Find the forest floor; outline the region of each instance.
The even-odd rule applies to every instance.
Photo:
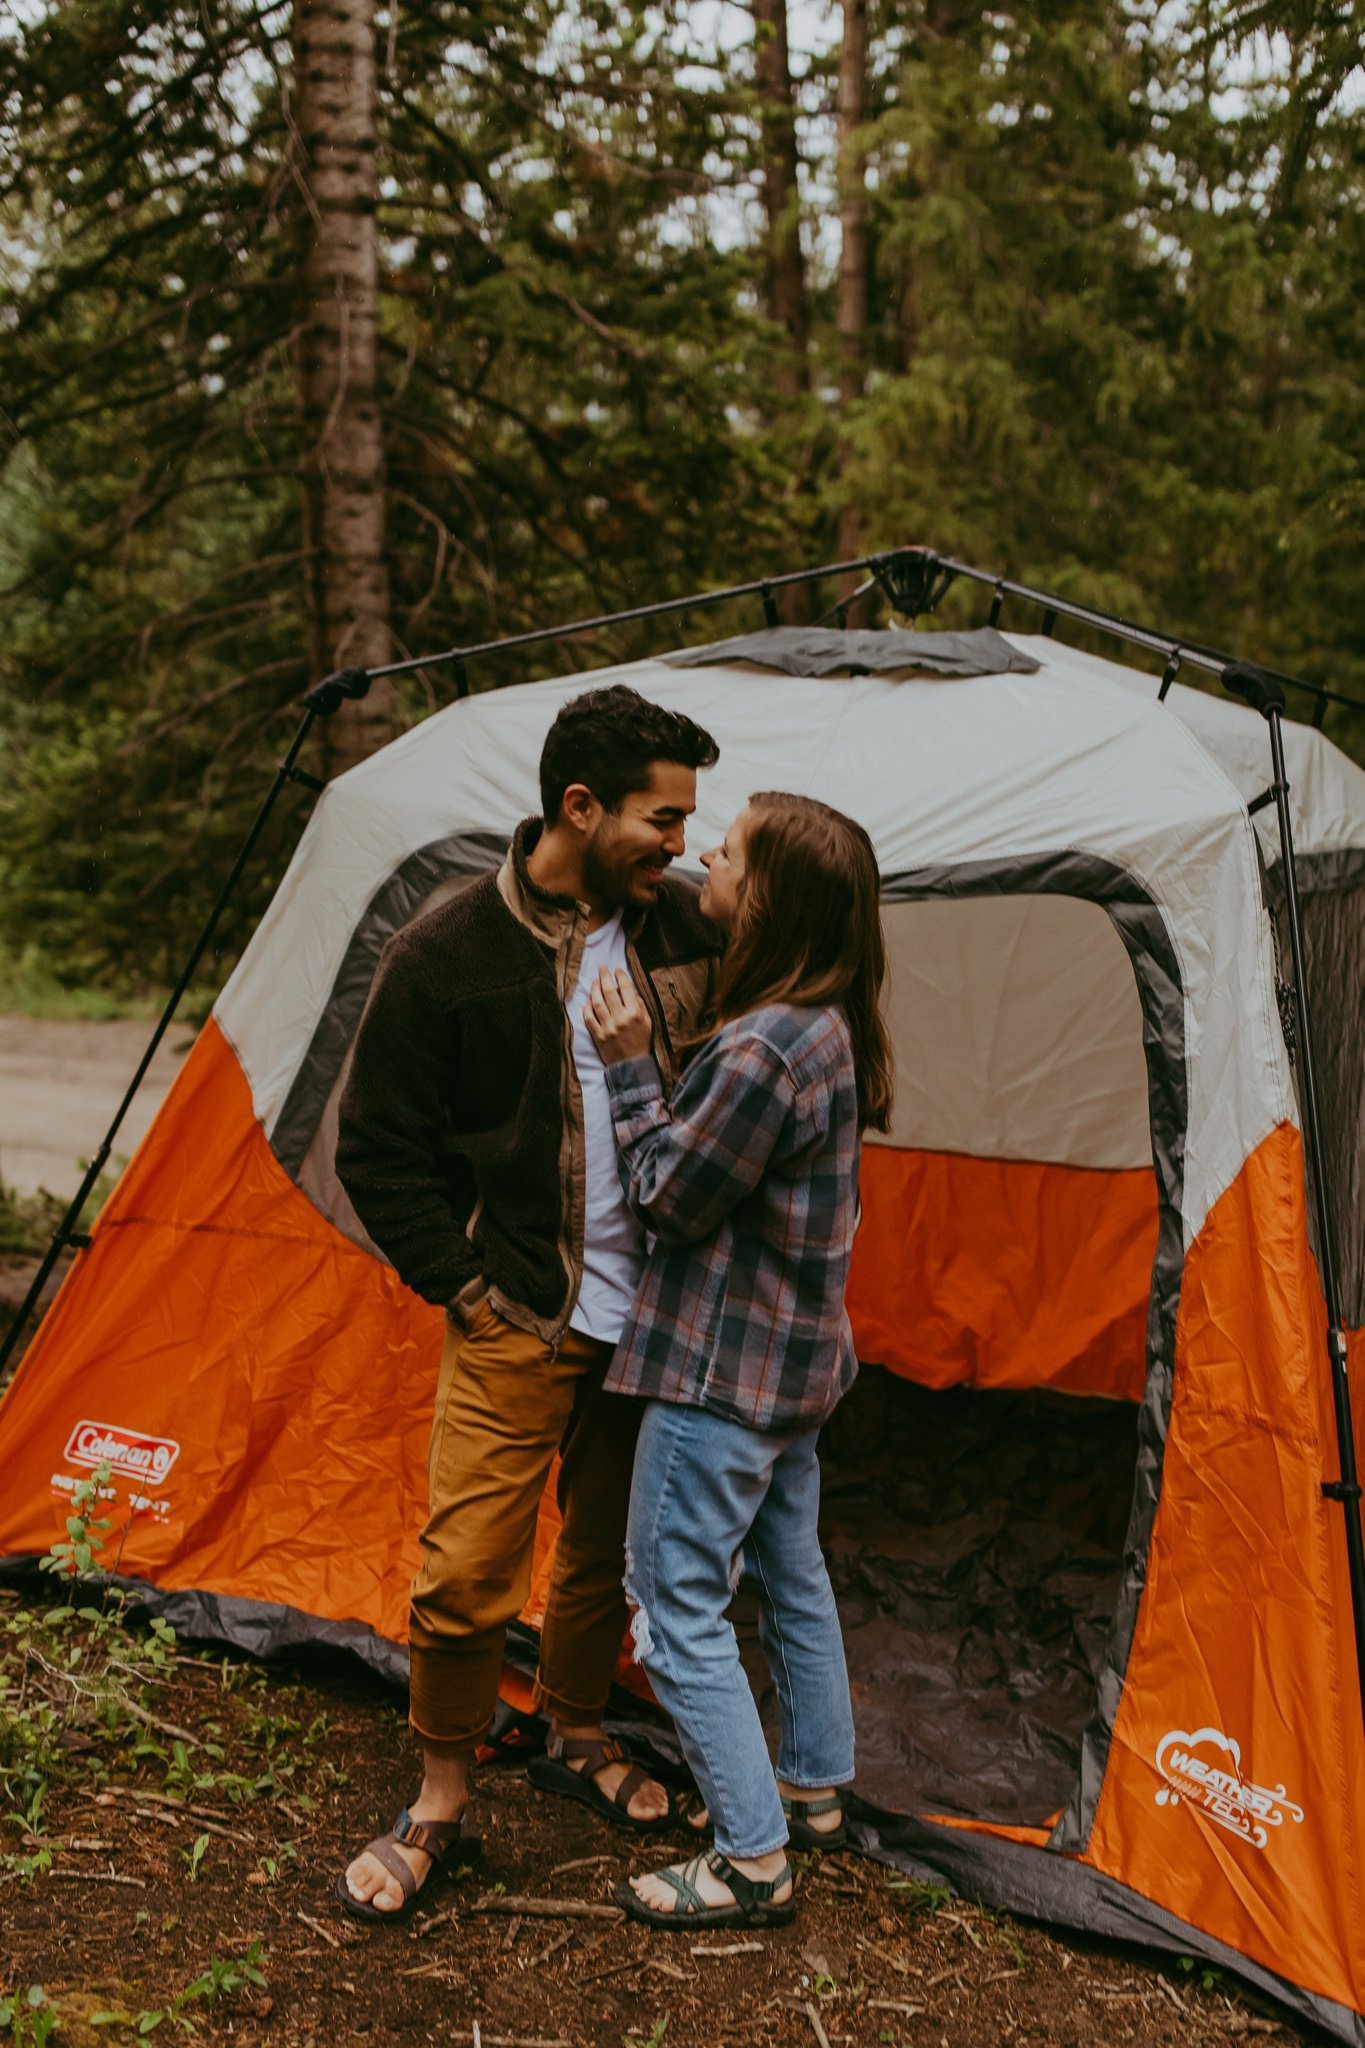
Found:
[[[390,1823],[414,1782],[400,1696],[351,1661],[323,1656],[271,1666],[169,1642],[134,1625],[46,1608],[55,1590],[0,1590],[0,1781],[9,1789],[0,1841],[0,1990],[15,2002],[8,2033],[0,1995],[0,2036],[24,2047],[87,2048],[155,2035],[288,2048],[365,2048],[391,2039],[480,2044],[480,2048],[761,2048],[894,2044],[892,2048],[1088,2048],[1089,2043],[1178,2048],[1228,2040],[1317,2041],[1217,1971],[1027,1925],[848,1854],[799,1858],[801,1907],[792,1927],[759,1933],[655,1933],[625,1921],[610,1900],[617,1879],[642,1865],[641,1845],[578,1806],[535,1792],[515,1762],[484,1768],[475,1807],[487,1844],[479,1867],[440,1888],[412,1924],[370,1931],[345,1917],[332,1888],[350,1853]],[[686,1853],[682,1836],[650,1843],[651,1862]]]

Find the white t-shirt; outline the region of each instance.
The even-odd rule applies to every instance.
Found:
[[[575,1064],[583,1100],[586,1180],[583,1276],[570,1326],[586,1336],[614,1344],[618,1341],[641,1277],[645,1257],[643,1231],[627,1206],[620,1181],[609,1094],[603,1063],[582,1015],[591,987],[601,969],[627,969],[627,957],[621,912],[585,939],[577,984],[568,1004]]]

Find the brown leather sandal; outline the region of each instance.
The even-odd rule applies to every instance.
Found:
[[[547,1740],[545,1753],[528,1761],[527,1777],[538,1787],[585,1803],[617,1825],[639,1834],[656,1834],[673,1824],[669,1812],[655,1818],[639,1818],[628,1813],[630,1799],[652,1775],[644,1766],[632,1763],[613,1795],[608,1795],[595,1782],[596,1774],[611,1765],[631,1762],[621,1743],[609,1738],[565,1738],[552,1733]],[[571,1768],[571,1761],[583,1760],[581,1771]]]
[[[336,1889],[344,1908],[352,1917],[372,1923],[399,1923],[409,1919],[445,1869],[447,1875],[459,1875],[479,1861],[484,1843],[467,1814],[459,1820],[447,1822],[416,1822],[404,1807],[390,1833],[372,1840],[361,1853],[373,1855],[399,1882],[404,1896],[399,1906],[384,1910],[351,1894],[345,1871],[338,1876]],[[398,1854],[396,1845],[419,1851],[430,1859],[426,1876],[419,1880],[404,1858]]]

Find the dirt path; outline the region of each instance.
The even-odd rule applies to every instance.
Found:
[[[93,1156],[149,1040],[153,1026],[145,1021],[34,1020],[26,1017],[0,1016],[0,1178],[24,1194],[43,1188],[65,1197],[76,1193],[85,1162]],[[192,1027],[173,1024],[115,1141],[114,1164],[125,1163],[146,1131],[194,1037]]]

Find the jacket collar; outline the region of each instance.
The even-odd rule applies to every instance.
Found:
[[[516,916],[547,943],[558,947],[575,922],[591,915],[590,906],[575,898],[545,890],[529,872],[528,859],[544,829],[543,819],[533,816],[522,821],[516,829],[498,878],[498,886],[505,902]],[[645,909],[628,909],[622,923],[626,937],[634,942],[649,915]]]

